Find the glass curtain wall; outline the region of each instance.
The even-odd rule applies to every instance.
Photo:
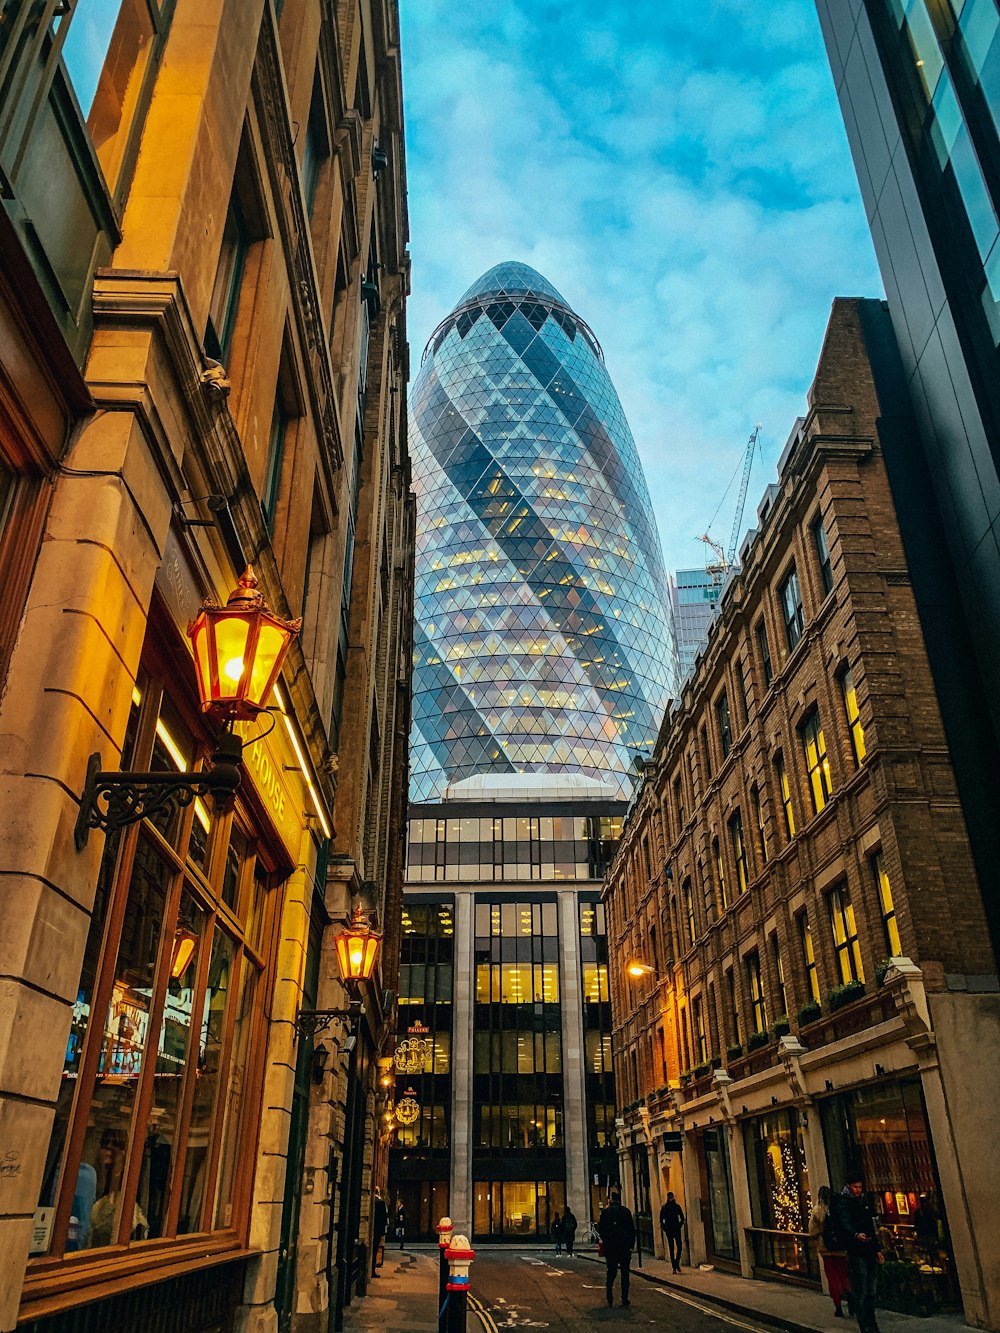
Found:
[[[604,906],[595,895],[590,895],[578,904],[582,977],[583,1015],[587,1134],[592,1218],[597,1218],[610,1186],[617,1179],[618,1169],[615,1133],[615,1089],[612,1062],[612,1028],[608,976],[608,949]]]
[[[473,1045],[473,1122],[474,1234],[483,1237],[509,1238],[548,1234],[552,1211],[563,1206],[565,1171],[558,919],[556,900],[489,901],[477,896],[475,908],[475,999]]]
[[[449,1212],[452,1004],[454,953],[454,906],[452,898],[425,900],[406,899],[403,906],[397,1037],[394,1059],[395,1135],[390,1153],[389,1212],[402,1202],[407,1212],[407,1234],[415,1239],[435,1238],[437,1219]]]
[[[451,817],[428,813],[410,819],[407,876],[413,882],[448,881],[600,880],[611,862],[621,833],[622,817],[614,814],[583,816],[544,814],[502,817],[491,813]]]

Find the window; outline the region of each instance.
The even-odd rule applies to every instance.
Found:
[[[763,678],[766,687],[771,684],[773,677],[773,670],[766,627],[762,618],[756,626],[756,634]]]
[[[824,525],[821,519],[817,519],[812,527],[812,531],[820,572],[822,588],[825,596],[832,591],[833,585],[832,564]]]
[[[846,884],[835,887],[830,893],[829,902],[837,968],[840,981],[845,984],[854,981],[864,981],[864,976],[853,906],[849,897]]]
[[[673,785],[675,806],[677,814],[677,826],[676,833],[678,837],[683,829],[685,823],[681,777],[677,776]]]
[[[723,759],[728,756],[732,748],[732,732],[730,712],[727,694],[724,689],[716,705],[716,712],[718,724],[720,743]]]
[[[705,773],[706,784],[712,777],[712,767],[708,733],[707,727],[703,725],[700,730],[700,740]]]
[[[742,894],[747,892],[749,876],[741,813],[738,809],[731,817],[728,823],[730,836],[737,873],[737,880],[738,892]]]
[[[791,840],[795,835],[795,823],[789,783],[786,769],[782,753],[778,752],[774,759],[774,768],[782,807],[787,838]]]
[[[879,897],[880,911],[888,957],[902,957],[902,947],[890,881],[884,865],[883,851],[879,850],[872,859],[872,869]]]
[[[721,904],[724,910],[728,905],[728,898],[726,889],[724,861],[720,845],[719,839],[715,838],[712,843],[713,855],[718,883]]]
[[[801,593],[796,570],[794,564],[781,586],[779,594],[785,628],[788,650],[792,651],[801,639],[804,626]]]
[[[840,682],[855,762],[860,767],[867,754],[863,727],[861,723],[852,669],[848,667],[843,670],[840,676]]]
[[[273,407],[264,477],[261,494],[261,508],[269,535],[274,536],[276,514],[280,491],[282,469],[289,419],[282,400],[280,383],[277,388]]]
[[[814,810],[817,814],[824,809],[831,795],[831,778],[823,731],[818,718],[818,711],[814,710],[806,720],[801,729],[802,740],[810,791]]]
[[[731,1023],[731,1035],[734,1042],[738,1043],[742,1040],[740,1018],[739,999],[734,967],[728,967],[725,973],[726,986],[729,1003],[728,1012]]]
[[[648,836],[644,836],[642,840],[643,860],[646,873],[646,877],[647,883],[651,881],[653,877],[653,867]]]
[[[755,784],[750,787],[751,802],[753,807],[755,821],[758,837],[758,849],[762,862],[766,864],[769,858],[769,851],[760,788]]]
[[[785,981],[780,944],[777,932],[771,932],[770,943],[775,983],[776,996],[778,1001],[778,1015],[787,1017],[787,999]]]
[[[68,1252],[134,1244],[200,1232],[241,1228],[244,1202],[239,1165],[253,1149],[261,1074],[258,1029],[266,987],[262,984],[275,894],[246,809],[222,813],[197,798],[184,809],[159,811],[108,839],[99,878],[38,1206],[55,1209],[55,1225],[33,1250],[58,1257]],[[208,748],[166,689],[167,674],[142,669],[135,689],[122,767],[165,770],[192,769]],[[74,1205],[81,1188],[89,1199],[85,1211]]]
[[[126,182],[125,163],[147,100],[159,28],[165,34],[167,15],[154,19],[148,0],[106,0],[98,4],[79,3],[71,14],[56,21],[69,24],[61,54],[110,193],[121,198],[119,187]]]
[[[750,1013],[753,1033],[763,1033],[767,1027],[766,1007],[762,983],[759,951],[754,950],[745,957],[745,965],[750,1003]]]
[[[697,1061],[698,1065],[708,1063],[708,1047],[702,1001],[700,996],[692,999],[692,1014],[694,1038]]]
[[[737,684],[739,705],[741,712],[741,726],[746,726],[749,721],[749,707],[744,660],[741,656],[735,659],[734,670]]]
[[[808,995],[811,1002],[820,1004],[820,991],[812,933],[805,911],[797,917],[799,933],[804,976]]]
[[[303,145],[303,154],[301,166],[302,185],[307,214],[311,217],[315,201],[317,184],[324,159],[329,156],[329,144],[327,134],[321,81],[317,72],[313,86],[310,108]]]
[[[687,922],[689,942],[694,945],[697,937],[697,929],[691,881],[689,876],[684,882],[682,889]]]

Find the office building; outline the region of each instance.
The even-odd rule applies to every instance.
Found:
[[[525,264],[501,263],[474,283],[430,338],[412,394],[410,443],[421,519],[417,542],[411,807],[396,1060],[396,1127],[389,1180],[418,1234],[429,1235],[444,1211],[476,1239],[514,1239],[547,1234],[553,1215],[569,1205],[585,1225],[615,1168],[606,942],[598,891],[642,755],[651,752],[668,691],[666,581],[650,502],[632,438],[594,333],[548,281]]]
[[[1000,657],[1000,164],[1000,17],[995,0],[818,0],[817,6],[919,432],[920,448],[908,452],[889,476],[973,851],[983,885],[992,883],[1000,854],[1000,700],[996,665]],[[1000,895],[990,892],[984,900],[994,950],[1000,956]],[[992,1000],[994,1020],[1000,1023],[1000,996]]]
[[[0,1328],[35,1333],[219,1333],[329,1328],[365,1273],[371,1184],[386,1162],[376,1125],[377,1066],[391,1027],[382,1003],[394,984],[401,893],[414,514],[406,442],[408,254],[397,13],[391,0],[349,0],[345,4],[21,3],[0,4],[0,546],[0,874],[4,928],[0,932]],[[212,758],[221,724],[201,706],[188,625],[208,606],[223,604],[248,565],[277,618],[302,624],[277,679],[260,678],[268,713],[244,722],[239,788],[218,808],[189,782],[220,773]],[[332,940],[353,903],[363,902],[386,938],[347,1057],[344,1018],[313,1031],[302,1012],[346,1007]],[[269,632],[224,659],[198,657],[202,675],[244,682],[270,645]],[[84,800],[91,758],[135,803]],[[184,770],[187,802],[157,801]]]
[[[678,690],[694,669],[696,657],[704,647],[722,590],[722,577],[715,577],[705,568],[679,569],[669,576],[668,586],[671,617],[671,629],[675,654],[676,689]]]
[[[879,1278],[880,1304],[909,1314],[961,1309],[972,1324],[996,1328],[997,1135],[983,1108],[997,1103],[998,1034],[980,995],[993,967],[984,909],[888,479],[916,434],[884,302],[840,299],[834,303],[805,418],[796,423],[720,606],[702,659],[666,718],[605,884],[622,1177],[647,1245],[663,1243],[651,1224],[668,1189],[684,1200],[691,1263],[816,1286],[822,1281],[815,1244],[805,1235],[812,1202],[822,1184],[841,1190],[852,1166],[860,1165],[876,1200],[885,1259]]]

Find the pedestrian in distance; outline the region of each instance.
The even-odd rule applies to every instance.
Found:
[[[630,1262],[636,1236],[635,1225],[631,1212],[621,1204],[621,1194],[619,1188],[612,1188],[610,1195],[610,1201],[601,1214],[597,1228],[607,1267],[606,1292],[608,1306],[614,1306],[613,1293],[616,1276],[621,1273],[621,1306],[629,1307]]]
[[[681,1269],[682,1230],[685,1225],[685,1216],[673,1193],[668,1191],[667,1200],[660,1209],[659,1222],[667,1244],[668,1253],[673,1273],[679,1273]]]
[[[554,1215],[551,1223],[550,1230],[551,1237],[554,1243],[555,1251],[557,1255],[562,1253],[563,1229],[563,1223],[558,1210]]]
[[[384,1241],[388,1224],[388,1211],[379,1188],[375,1187],[373,1200],[372,1229],[373,1242],[372,1247],[372,1265],[371,1270],[372,1276],[378,1276],[379,1256],[380,1249]]]
[[[567,1206],[563,1215],[562,1224],[563,1238],[568,1256],[573,1258],[573,1251],[575,1236],[578,1225],[577,1219],[569,1206]]]
[[[399,1248],[402,1252],[404,1248],[406,1225],[406,1215],[405,1208],[401,1200],[398,1204],[395,1217],[395,1235],[399,1242]]]
[[[831,1211],[834,1225],[846,1249],[848,1275],[855,1313],[861,1333],[879,1333],[875,1315],[878,1270],[883,1258],[878,1237],[878,1223],[872,1198],[865,1190],[863,1176],[859,1168],[848,1173],[844,1191],[833,1200]]]
[[[835,1316],[844,1318],[842,1304],[846,1298],[850,1308],[848,1268],[846,1241],[839,1232],[836,1219],[832,1211],[833,1196],[829,1186],[821,1186],[818,1192],[817,1202],[811,1212],[808,1230],[809,1236],[817,1241],[817,1247],[826,1275]]]

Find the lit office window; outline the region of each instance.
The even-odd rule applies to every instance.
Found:
[[[774,757],[774,768],[782,807],[787,838],[791,840],[795,835],[795,823],[789,782],[783,756],[780,752]]]
[[[750,1010],[753,1033],[763,1033],[767,1026],[766,1006],[762,982],[759,951],[755,950],[746,956],[745,963],[750,1003]]]
[[[840,981],[845,984],[852,981],[864,981],[864,976],[854,910],[845,884],[835,887],[828,896],[836,960]]]
[[[813,711],[801,728],[802,741],[811,796],[815,813],[819,813],[826,805],[830,797],[832,789],[829,763],[826,750],[824,734],[819,722],[817,711]]]
[[[750,793],[758,836],[758,848],[763,864],[769,860],[769,851],[760,788],[755,784],[750,787]]]
[[[880,849],[872,859],[872,869],[879,897],[880,912],[888,956],[897,957],[903,955],[896,913],[889,877],[885,869],[883,853]]]
[[[811,1001],[817,1004],[820,1002],[820,991],[812,932],[805,911],[797,917],[799,931],[803,970],[808,994]]]
[[[749,876],[741,813],[737,810],[728,822],[730,836],[736,868],[738,892],[742,894],[747,892]]]
[[[841,674],[840,681],[853,752],[856,764],[860,766],[867,754],[864,732],[860,717],[853,674],[850,668],[846,668]]]

